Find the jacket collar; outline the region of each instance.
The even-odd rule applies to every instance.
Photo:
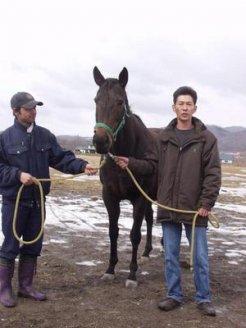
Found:
[[[168,125],[160,134],[160,140],[163,141],[167,141],[170,139],[176,140],[176,139],[174,131],[177,124],[177,120],[176,118],[172,120]],[[194,131],[196,138],[196,139],[200,139],[202,136],[202,132],[206,130],[208,130],[207,129],[203,122],[197,118],[196,117],[192,117],[192,122],[194,126]]]
[[[20,130],[27,132],[27,127],[26,127],[23,125],[15,118],[14,122],[14,126]],[[34,121],[33,126],[33,130],[35,128],[36,124]]]

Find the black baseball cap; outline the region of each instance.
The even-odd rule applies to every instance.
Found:
[[[43,105],[43,102],[39,101],[36,101],[32,95],[26,92],[18,92],[12,96],[10,103],[11,104],[11,108],[14,109],[20,108],[31,109],[35,107],[36,105],[41,106]]]

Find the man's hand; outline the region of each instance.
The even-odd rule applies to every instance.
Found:
[[[121,156],[115,156],[114,159],[115,163],[123,169],[126,169],[127,165],[128,167],[129,162],[129,158]]]
[[[209,215],[209,211],[207,209],[201,208],[199,209],[198,210],[200,216],[205,217]]]
[[[95,175],[97,173],[98,169],[94,168],[91,164],[87,164],[84,170],[84,174],[85,173],[88,175]]]
[[[28,173],[22,172],[20,175],[20,182],[26,186],[31,185],[35,183],[34,179],[35,179],[32,175]]]

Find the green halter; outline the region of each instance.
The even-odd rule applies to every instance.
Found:
[[[123,127],[125,123],[125,118],[126,116],[130,117],[132,113],[130,111],[130,114],[127,113],[127,109],[125,104],[124,103],[125,110],[124,114],[122,118],[122,119],[118,125],[117,129],[114,131],[113,132],[112,128],[105,123],[99,122],[96,123],[95,128],[97,127],[101,127],[105,128],[106,131],[114,138],[116,137],[118,133]]]

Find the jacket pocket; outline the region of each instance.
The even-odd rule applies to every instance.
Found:
[[[48,169],[50,161],[50,157],[52,153],[52,148],[50,143],[44,143],[42,144],[37,144],[36,147],[36,158],[38,163],[37,166],[38,167],[40,171],[39,173],[41,173],[45,175],[45,176],[49,174],[47,172],[50,170]]]
[[[8,147],[7,152],[10,155],[20,155],[28,151],[28,149],[26,145],[25,145],[19,144],[21,145],[17,145]]]
[[[36,145],[36,149],[37,151],[45,153],[46,152],[50,150],[51,148],[51,144],[49,143],[45,143],[47,144],[43,144],[39,145],[41,144]]]

